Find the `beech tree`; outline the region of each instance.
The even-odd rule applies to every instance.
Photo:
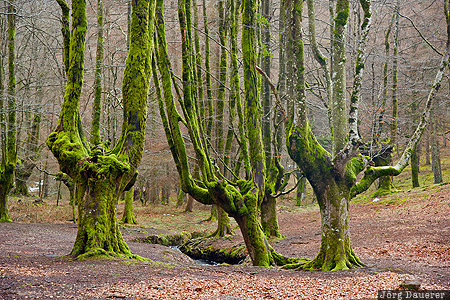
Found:
[[[13,186],[17,157],[16,124],[16,93],[15,70],[15,22],[16,20],[14,2],[13,0],[8,3],[7,27],[8,65],[8,86],[6,95],[4,95],[3,68],[3,60],[1,57],[0,66],[0,101],[1,145],[0,182],[0,222],[11,222],[8,212],[7,198],[9,193]]]
[[[231,180],[225,177],[221,170],[215,167],[210,155],[202,124],[198,121],[199,111],[195,91],[192,87],[193,75],[192,40],[186,28],[190,17],[190,1],[178,0],[178,9],[181,32],[183,69],[183,98],[180,103],[183,116],[177,111],[172,90],[171,77],[171,69],[168,56],[163,13],[163,0],[158,0],[157,7],[157,43],[156,54],[162,88],[158,95],[161,117],[163,121],[165,133],[179,174],[182,189],[191,195],[195,200],[208,205],[216,204],[236,220],[243,235],[253,265],[267,266],[277,263],[282,263],[284,258],[273,250],[268,243],[262,230],[259,218],[259,207],[264,197],[266,181],[265,157],[262,139],[261,124],[261,107],[257,82],[256,59],[256,0],[243,0],[242,5],[242,45],[245,96],[242,103],[238,95],[234,95],[239,126],[237,135],[242,153],[244,169],[243,178],[237,173],[232,172]],[[180,124],[186,127],[195,151],[200,175],[198,179],[193,177],[190,172],[188,156]],[[229,3],[232,10],[230,21],[232,36],[236,36],[236,20],[235,15],[239,9],[233,0]],[[234,85],[239,88],[239,81],[236,52],[232,52],[232,67]],[[237,48],[235,43],[231,49]]]
[[[105,255],[133,257],[120,232],[116,219],[116,201],[122,192],[131,188],[137,176],[136,171],[143,153],[147,105],[147,96],[151,72],[150,65],[150,51],[152,44],[155,2],[147,0],[132,0],[132,13],[130,46],[125,68],[122,91],[123,97],[123,120],[121,137],[112,150],[106,150],[101,145],[90,145],[85,137],[80,120],[79,104],[83,80],[84,48],[87,28],[85,0],[72,0],[72,27],[69,42],[69,54],[66,90],[57,127],[48,137],[47,144],[58,161],[61,171],[69,175],[76,183],[77,198],[79,215],[77,237],[70,255],[78,258],[99,255]]]
[[[359,154],[359,149],[362,144],[358,131],[358,107],[365,57],[364,48],[371,20],[370,1],[360,0],[364,15],[354,71],[354,80],[349,112],[346,111],[345,84],[345,64],[346,56],[344,50],[345,33],[348,19],[349,7],[349,0],[337,0],[333,29],[332,50],[333,68],[333,111],[332,115],[333,131],[333,152],[329,153],[318,142],[311,130],[306,112],[303,43],[299,29],[302,9],[301,3],[294,4],[297,21],[290,23],[296,25],[287,30],[298,30],[296,34],[292,35],[295,39],[292,65],[295,71],[292,75],[298,107],[290,110],[288,126],[286,132],[286,141],[289,154],[308,179],[318,200],[322,221],[322,236],[319,252],[312,261],[289,264],[287,268],[330,270],[340,270],[362,266],[361,262],[353,251],[350,240],[348,205],[352,197],[368,189],[373,182],[382,176],[395,176],[401,173],[406,166],[429,120],[431,105],[433,99],[440,86],[444,71],[448,64],[450,45],[450,25],[448,11],[448,0],[445,0],[445,11],[447,23],[447,40],[446,51],[443,57],[433,85],[429,93],[421,120],[398,162],[393,166],[373,166],[367,165],[365,158]],[[355,176],[364,171],[362,178],[358,183]]]

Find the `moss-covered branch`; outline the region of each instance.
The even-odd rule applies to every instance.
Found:
[[[205,204],[212,204],[213,200],[206,189],[196,184],[190,173],[188,160],[185,143],[178,123],[179,119],[174,100],[172,89],[170,70],[170,62],[168,57],[166,37],[165,36],[165,26],[163,12],[163,0],[157,0],[156,17],[156,26],[158,45],[158,67],[161,75],[162,87],[164,97],[165,111],[168,127],[165,134],[169,133],[171,134],[166,136],[171,139],[175,153],[174,157],[178,160],[177,168],[179,172],[180,180],[183,191],[187,192],[198,201]],[[183,11],[184,4],[180,7]],[[190,102],[192,99],[188,99]]]

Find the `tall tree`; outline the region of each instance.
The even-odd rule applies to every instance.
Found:
[[[315,259],[304,264],[295,264],[287,267],[307,269],[338,270],[363,265],[353,252],[350,241],[348,218],[348,202],[351,196],[350,190],[356,179],[356,174],[363,170],[363,163],[361,157],[354,156],[359,144],[359,138],[357,128],[357,105],[364,66],[364,49],[371,18],[370,2],[362,0],[361,4],[365,13],[361,31],[362,35],[358,48],[353,93],[351,100],[350,113],[347,124],[345,89],[345,29],[347,25],[349,8],[349,0],[337,0],[336,5],[336,16],[334,20],[334,33],[332,45],[333,83],[333,154],[328,153],[317,141],[311,130],[306,112],[306,100],[304,88],[304,81],[303,42],[300,35],[298,39],[298,49],[294,55],[299,74],[296,79],[297,99],[298,106],[295,121],[292,114],[286,131],[288,151],[291,157],[306,176],[313,189],[319,204],[322,220],[322,239],[319,252]],[[297,4],[297,16],[301,19],[301,4]],[[349,143],[345,144],[346,135],[349,134]],[[302,26],[298,20],[297,27]],[[350,130],[347,132],[347,125]]]
[[[122,92],[123,96],[123,121],[121,137],[113,149],[108,152],[97,146],[90,147],[86,140],[81,125],[79,108],[80,96],[83,80],[84,48],[87,26],[85,0],[73,0],[72,5],[72,28],[70,40],[69,65],[66,90],[57,127],[48,137],[47,144],[59,163],[61,170],[74,179],[77,185],[77,195],[79,215],[77,236],[71,254],[75,257],[86,257],[98,255],[121,255],[133,257],[122,237],[116,219],[115,203],[120,194],[131,187],[136,179],[136,170],[143,154],[148,89],[150,77],[150,54],[153,32],[155,1],[139,0],[132,1],[132,17],[130,47],[125,66]]]
[[[262,83],[262,87],[261,100],[263,112],[262,121],[262,131],[265,156],[266,174],[266,182],[263,200],[261,204],[261,224],[267,237],[273,237],[278,238],[282,237],[279,228],[276,209],[277,197],[281,195],[281,191],[285,188],[289,180],[289,174],[285,174],[284,169],[280,162],[281,159],[283,118],[281,114],[281,100],[277,99],[278,105],[274,108],[272,105],[272,100],[271,89],[278,98],[276,88],[270,79],[271,69],[271,40],[270,35],[271,15],[270,1],[264,0],[261,5],[261,15],[262,17],[260,21],[262,45],[260,51],[261,68],[256,68],[263,76],[265,80]],[[280,79],[282,93],[284,91],[285,79]],[[284,65],[280,68],[283,74]]]
[[[349,200],[354,196],[366,190],[377,179],[382,176],[394,176],[400,174],[406,166],[410,158],[412,150],[418,142],[429,120],[431,105],[433,99],[439,88],[445,68],[448,64],[450,45],[450,23],[447,18],[448,37],[445,55],[443,56],[439,70],[429,94],[421,120],[398,162],[393,166],[366,166],[363,156],[358,154],[358,149],[361,143],[358,133],[358,103],[364,65],[364,48],[371,20],[370,1],[359,0],[364,12],[364,17],[361,27],[361,37],[359,42],[354,73],[353,89],[350,101],[350,108],[347,120],[340,121],[348,124],[348,132],[342,136],[344,141],[338,141],[339,133],[334,140],[334,150],[340,150],[339,145],[343,145],[342,149],[334,155],[327,152],[317,141],[310,128],[306,112],[306,107],[303,76],[299,76],[297,82],[299,105],[296,116],[291,117],[286,133],[288,150],[291,157],[304,173],[313,188],[319,204],[322,220],[322,239],[318,255],[310,262],[293,264],[286,266],[291,268],[333,270],[340,270],[363,265],[355,254],[350,243],[348,210]],[[336,16],[334,22],[334,34],[333,51],[341,51],[341,46],[336,44],[342,42],[344,30],[348,19],[348,0],[337,0],[336,5]],[[303,59],[303,54],[300,50],[298,65],[302,67]],[[364,171],[362,179],[357,183],[355,176]],[[345,59],[345,55],[333,56],[333,60],[338,59]],[[333,119],[333,129],[336,125],[343,126]],[[333,114],[333,118],[340,117],[340,112]],[[341,113],[346,108],[340,108]],[[304,73],[301,68],[299,74]],[[344,142],[347,137],[349,142]]]
[[[13,0],[8,3],[8,77],[8,87],[6,96],[7,102],[5,107],[3,92],[3,61],[1,61],[0,81],[1,91],[0,100],[1,98],[0,107],[1,111],[0,123],[5,124],[4,117],[7,115],[6,125],[2,125],[1,131],[2,147],[2,154],[0,168],[0,222],[11,222],[8,212],[7,198],[10,191],[13,186],[15,170],[17,159],[16,132],[16,93],[15,70],[15,36],[16,22],[15,1]],[[7,113],[4,113],[6,107]]]

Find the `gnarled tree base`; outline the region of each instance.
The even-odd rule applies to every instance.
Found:
[[[361,268],[365,266],[359,259],[355,254],[352,249],[345,251],[347,252],[343,255],[328,253],[325,254],[321,249],[319,253],[315,259],[303,262],[288,264],[284,265],[283,268],[288,269],[304,270],[317,271],[330,271],[347,270],[353,268]]]

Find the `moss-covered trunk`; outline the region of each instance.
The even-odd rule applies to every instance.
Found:
[[[79,186],[78,199],[78,207],[79,215],[77,236],[71,255],[80,259],[91,256],[112,254],[117,255],[122,254],[131,258],[131,252],[123,239],[116,220],[116,200],[118,196],[115,181],[111,178],[104,180],[88,180],[86,185]]]
[[[124,212],[121,221],[122,222],[126,224],[137,224],[137,222],[135,219],[133,212],[134,189],[134,188],[131,189],[125,192],[125,203]]]
[[[217,206],[217,228],[215,232],[210,236],[213,237],[224,237],[232,233],[230,222],[230,219],[227,213],[219,206]]]
[[[265,238],[264,234],[261,229],[258,215],[256,211],[249,211],[247,214],[239,217],[234,217],[239,226],[245,242],[246,247],[251,259],[254,266],[269,266],[274,264],[274,262],[271,254],[269,251],[269,247]]]
[[[418,147],[415,147],[411,155],[411,174],[412,186],[414,187],[418,187],[420,186],[419,181],[419,151]]]
[[[414,187],[418,187],[420,186],[419,181],[419,174],[420,152],[420,143],[418,143],[414,148],[411,154],[411,174],[412,186]],[[412,128],[413,132],[414,132],[416,125],[417,127],[416,123],[418,123],[418,118],[417,111],[418,105],[415,101],[411,105],[411,109],[413,124]]]
[[[316,194],[320,208],[322,224],[321,225],[322,237],[319,251],[315,259],[303,266],[302,269],[317,269],[326,271],[333,270],[344,270],[350,268],[364,266],[355,254],[351,246],[349,225],[348,202],[350,198],[349,188],[331,179],[325,186],[325,190]]]
[[[264,230],[265,235],[268,237],[274,237],[281,238],[282,236],[279,231],[279,228],[277,214],[277,203],[276,198],[270,195],[267,195],[261,205],[261,224]]]
[[[299,181],[296,192],[296,205],[299,206],[303,205],[305,197],[306,189],[306,178],[307,177],[303,176],[299,171],[300,175],[297,175],[297,180],[299,180]]]
[[[12,222],[11,218],[9,217],[8,204],[7,202],[8,198],[8,194],[11,189],[13,184],[14,174],[14,168],[15,168],[13,164],[7,164],[2,166],[0,181],[0,222]]]
[[[35,166],[35,163],[27,161],[23,161],[25,162],[18,162],[16,166],[15,183],[14,193],[18,195],[29,196],[30,196],[29,190],[28,189],[27,182],[30,177]]]
[[[339,270],[363,266],[354,253],[351,246],[349,224],[348,204],[350,197],[350,189],[356,178],[356,174],[360,172],[362,165],[360,160],[351,161],[342,168],[338,167],[331,159],[331,155],[317,142],[308,125],[302,128],[296,127],[290,132],[288,142],[288,150],[291,157],[302,170],[313,188],[315,194],[320,208],[322,223],[321,227],[322,237],[320,249],[315,259],[309,262],[300,264],[296,264],[288,267],[294,268],[316,270]]]
[[[101,103],[102,93],[103,62],[103,0],[97,0],[97,40],[96,59],[95,80],[94,87],[95,85],[94,103],[92,111],[92,120],[91,137],[90,142],[94,145],[98,145],[101,143],[100,128]]]

